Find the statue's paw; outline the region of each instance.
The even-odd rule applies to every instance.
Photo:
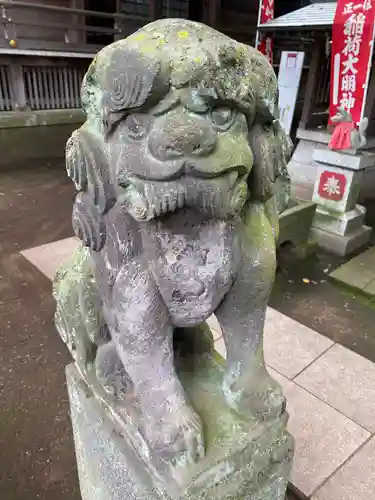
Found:
[[[191,407],[187,405],[183,405],[176,409],[170,407],[163,417],[154,424],[149,423],[147,431],[150,443],[153,449],[165,462],[169,462],[173,468],[185,467],[194,463],[204,456],[205,451],[204,446],[201,420]]]
[[[286,407],[286,400],[280,389],[274,385],[263,388],[261,387],[253,391],[245,391],[239,401],[237,406],[239,413],[245,414],[250,411],[255,417],[261,420],[268,420],[278,418],[285,413]]]
[[[261,420],[267,420],[277,418],[284,414],[286,410],[286,400],[279,384],[271,378],[264,367],[263,373],[256,376],[243,376],[233,382],[229,376],[224,380],[223,390],[226,396],[228,402],[235,410],[240,415],[248,418],[249,414]]]

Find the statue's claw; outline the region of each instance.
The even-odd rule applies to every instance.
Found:
[[[158,421],[150,421],[147,429],[147,433],[150,437],[150,442],[153,449],[164,461],[169,463],[172,468],[178,468],[193,464],[205,455],[202,429],[202,425],[200,419],[191,407],[187,404],[182,406],[174,408],[170,407],[162,418]]]

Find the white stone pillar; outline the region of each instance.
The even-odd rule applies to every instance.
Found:
[[[313,160],[318,165],[312,200],[318,204],[312,230],[312,236],[321,247],[338,255],[344,256],[355,251],[368,243],[371,235],[371,228],[364,225],[366,210],[363,206],[357,204],[358,198],[363,180],[365,169],[373,165],[375,160],[375,154],[363,153],[351,154],[347,152],[335,151],[324,149],[316,149],[313,153]]]

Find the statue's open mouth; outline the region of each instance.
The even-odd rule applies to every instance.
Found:
[[[125,208],[136,220],[147,221],[165,214],[187,207],[195,209],[210,217],[227,218],[240,212],[248,197],[246,168],[242,167],[235,167],[219,174],[205,174],[192,166],[188,173],[172,180],[158,180],[142,179],[137,176],[130,176],[120,184],[124,191],[120,198]]]

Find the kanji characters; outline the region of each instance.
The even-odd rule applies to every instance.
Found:
[[[348,111],[350,111],[353,107],[354,109],[356,99],[354,97],[352,92],[343,92],[342,95],[340,102],[340,105]]]
[[[348,59],[343,61],[342,64],[344,68],[342,71],[342,74],[345,75],[349,73],[350,72],[353,74],[357,74],[358,72],[354,65],[358,63],[358,57],[354,57],[353,54],[349,53],[348,55]]]
[[[345,74],[342,79],[341,84],[341,90],[345,92],[355,92],[356,90],[356,75],[352,74],[353,75]]]
[[[363,13],[359,13],[357,14],[353,13],[348,19],[345,24],[344,27],[344,34],[347,36],[353,36],[357,35],[361,36],[363,33],[366,17]]]
[[[370,0],[364,0],[363,5],[363,9],[367,11],[367,10],[371,10],[372,8],[372,1]]]
[[[338,0],[332,34],[332,75],[330,113],[333,117],[338,104],[353,115],[353,123],[358,123],[361,119],[364,110],[363,103],[365,98],[369,64],[371,64],[375,9],[374,0]]]
[[[367,11],[371,9],[372,9],[372,1],[370,0],[364,0],[363,3],[354,4],[354,2],[348,2],[344,7],[343,14],[351,14],[355,11],[362,10]]]
[[[344,197],[347,182],[344,174],[338,173],[326,170],[321,173],[319,180],[318,193],[321,198],[327,199],[333,201],[339,201]]]
[[[346,56],[350,53],[357,55],[359,54],[362,38],[360,35],[356,35],[352,36],[348,36],[345,40],[345,46],[343,50],[343,52]]]
[[[328,177],[324,184],[322,188],[324,192],[326,192],[329,196],[336,195],[340,195],[341,193],[340,184],[339,180],[334,176],[330,176],[332,177]]]

